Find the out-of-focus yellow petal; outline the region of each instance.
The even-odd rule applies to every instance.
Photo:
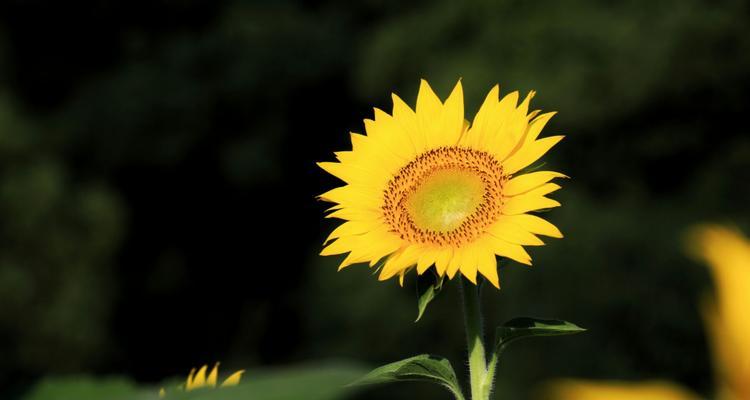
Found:
[[[660,381],[653,381],[638,383],[616,382],[602,382],[571,380],[562,380],[549,384],[544,391],[543,399],[552,400],[699,400],[699,397],[685,389],[672,383]]]
[[[217,362],[207,377],[208,364],[203,366],[196,372],[195,368],[191,369],[186,381],[184,388],[185,391],[190,391],[203,388],[215,388],[217,385],[220,363]],[[244,369],[233,374],[224,381],[221,386],[232,386],[238,384]],[[159,397],[163,399],[166,395],[166,392],[164,388],[159,389]]]
[[[194,385],[194,381],[196,369],[192,368],[190,372],[186,381],[185,389],[189,391],[193,389]]]
[[[227,377],[221,385],[221,387],[234,386],[238,385],[240,382],[241,378],[245,371],[246,370],[240,370]]]
[[[218,372],[218,368],[220,363],[217,362],[214,367],[209,374],[206,381],[206,384],[211,387],[215,387],[217,383]]]
[[[206,382],[206,374],[208,366],[207,365],[203,365],[198,371],[195,376],[192,385],[192,389],[195,389],[200,388],[205,386]]]
[[[750,398],[750,242],[737,229],[715,225],[707,225],[696,228],[692,233],[690,243],[690,250],[694,255],[708,264],[712,273],[716,287],[714,296],[707,301],[704,308],[704,315],[709,331],[714,354],[719,386],[724,388],[725,397],[740,399]]]

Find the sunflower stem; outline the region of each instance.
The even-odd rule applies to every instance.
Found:
[[[480,302],[479,287],[461,278],[461,289],[468,349],[468,355],[470,379],[471,400],[488,400],[492,389],[492,378],[486,360],[486,352],[484,342],[483,326]]]

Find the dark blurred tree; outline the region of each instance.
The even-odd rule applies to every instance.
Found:
[[[21,370],[71,372],[103,362],[110,351],[112,333],[108,327],[112,312],[114,255],[120,243],[123,227],[123,210],[118,197],[104,181],[73,175],[56,147],[43,144],[41,128],[29,120],[8,97],[7,92],[0,90],[0,212],[3,221],[0,227],[0,307],[0,353],[4,354],[0,366],[5,371],[17,372]]]

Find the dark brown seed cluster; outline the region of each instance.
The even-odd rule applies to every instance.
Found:
[[[384,194],[384,203],[382,208],[386,222],[390,225],[393,231],[403,239],[412,243],[431,244],[442,246],[452,245],[457,246],[473,241],[488,226],[497,219],[502,209],[503,203],[502,189],[508,178],[504,175],[502,165],[494,156],[486,152],[460,147],[440,147],[423,153],[401,169],[389,183]],[[408,209],[408,199],[432,173],[444,170],[464,171],[474,174],[480,178],[484,184],[485,191],[481,202],[473,213],[457,228],[451,231],[443,232],[424,229],[416,225]]]

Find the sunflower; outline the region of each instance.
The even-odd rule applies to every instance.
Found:
[[[499,86],[492,87],[470,126],[464,118],[463,90],[460,80],[444,103],[439,99],[426,81],[422,79],[414,111],[394,93],[392,115],[374,108],[374,119],[364,119],[366,135],[351,133],[352,150],[334,153],[338,161],[318,163],[319,167],[347,183],[318,196],[324,201],[335,203],[327,216],[344,220],[328,237],[321,255],[348,254],[340,265],[339,270],[358,262],[380,267],[379,281],[398,275],[402,284],[405,274],[414,268],[421,275],[434,266],[437,275],[451,279],[459,272],[476,285],[478,272],[499,289],[496,255],[531,266],[531,258],[523,246],[544,245],[537,235],[559,238],[563,236],[555,226],[530,212],[557,207],[560,203],[545,196],[561,188],[551,180],[565,176],[555,171],[522,172],[561,140],[564,136],[538,137],[554,113],[529,112],[529,104],[535,93],[531,91],[520,104],[518,91],[499,99]]]
[[[217,386],[219,362],[217,362],[209,374],[207,376],[208,366],[204,365],[196,372],[195,367],[191,370],[183,387],[185,391],[190,391],[203,388],[214,388]],[[238,385],[245,370],[241,370],[232,374],[221,383],[221,387],[235,386]],[[159,394],[162,399],[166,396],[166,392],[162,387]]]

